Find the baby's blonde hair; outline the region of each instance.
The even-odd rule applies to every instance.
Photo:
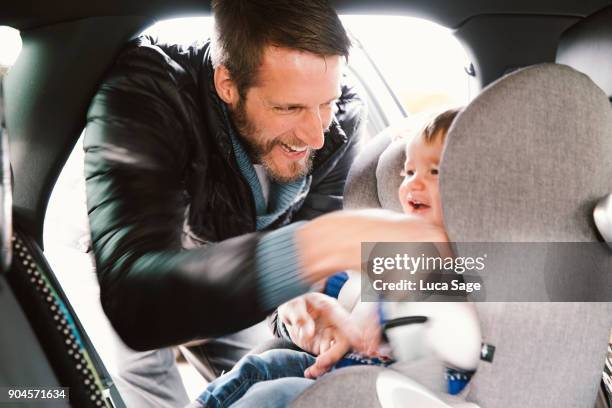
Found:
[[[452,108],[444,111],[438,114],[426,124],[419,134],[420,137],[422,137],[426,144],[431,144],[439,141],[443,143],[450,128],[455,118],[461,110],[461,108]]]

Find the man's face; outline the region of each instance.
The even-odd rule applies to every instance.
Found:
[[[233,119],[245,141],[253,160],[263,165],[271,178],[279,182],[289,182],[300,178],[309,172],[315,151],[324,145],[324,132],[330,125],[336,100],[340,95],[340,82],[343,63],[342,57],[334,56],[322,57],[314,54],[291,49],[269,46],[264,50],[256,84],[248,89],[245,97],[231,107]]]
[[[406,159],[403,172],[404,179],[399,188],[399,200],[405,213],[417,215],[439,226],[443,226],[442,209],[439,190],[439,168],[443,147],[442,137],[438,136],[432,143],[426,143],[420,134],[411,141],[406,150]]]

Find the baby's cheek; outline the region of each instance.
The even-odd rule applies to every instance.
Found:
[[[401,187],[400,187],[398,191],[398,196],[400,204],[404,212],[407,212],[407,192],[405,188]]]

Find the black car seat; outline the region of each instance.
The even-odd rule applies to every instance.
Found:
[[[37,244],[19,228],[19,219],[15,219],[14,228],[11,220],[11,183],[8,150],[8,135],[2,119],[0,153],[0,256],[0,321],[3,327],[0,333],[0,386],[40,389],[65,388],[67,398],[56,400],[20,401],[17,406],[37,406],[54,402],[52,406],[97,407],[124,407],[109,376],[71,307]],[[0,119],[4,118],[3,102],[0,97]],[[4,394],[0,402],[10,402]],[[3,91],[0,83],[0,95]]]
[[[593,210],[598,201],[611,192],[612,168],[612,114],[606,96],[589,78],[566,66],[545,64],[519,70],[497,81],[484,90],[457,118],[449,133],[441,167],[441,191],[446,229],[451,240],[457,242],[538,242],[542,243],[567,242],[593,243],[592,250],[609,263],[612,255],[597,232],[593,220]],[[490,408],[529,407],[590,407],[595,401],[612,321],[612,274],[607,270],[588,269],[581,263],[572,268],[571,290],[555,284],[560,280],[558,252],[550,259],[547,250],[541,252],[541,265],[536,268],[523,265],[524,276],[532,277],[524,284],[543,283],[545,297],[538,302],[476,302],[486,352],[473,378],[458,399],[392,371],[368,367],[347,368],[333,372],[318,381],[295,400],[293,407],[325,406],[382,407],[416,406],[421,407],[443,407],[478,406]],[[346,189],[346,198],[350,206],[390,206],[400,180],[398,164],[387,166],[393,160],[393,146],[386,150],[388,141],[374,140],[352,167]],[[515,259],[506,259],[506,270],[487,270],[487,274],[503,282]],[[579,300],[571,297],[576,293],[580,294]]]

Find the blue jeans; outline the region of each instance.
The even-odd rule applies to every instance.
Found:
[[[286,349],[277,349],[267,351],[258,355],[248,355],[241,359],[231,371],[210,383],[205,391],[196,399],[207,408],[222,408],[230,406],[247,394],[244,400],[245,406],[270,407],[283,407],[315,381],[303,378],[304,371],[315,362],[315,357],[305,352]],[[270,387],[275,387],[274,398],[269,398],[270,394],[267,391]],[[242,401],[234,406],[239,407]],[[281,382],[283,386],[278,386]]]

